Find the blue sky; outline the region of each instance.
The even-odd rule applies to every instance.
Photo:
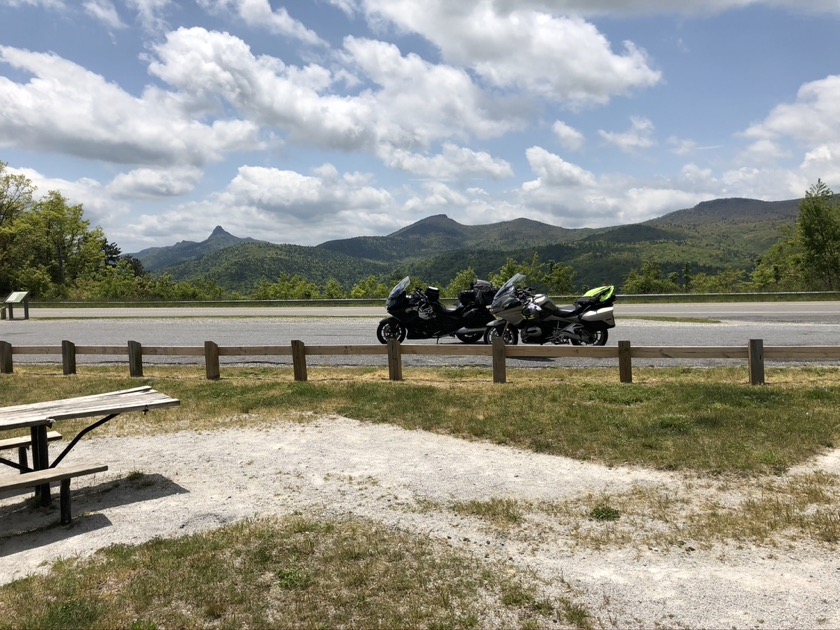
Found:
[[[429,215],[444,214],[464,224],[482,224],[523,217],[572,228],[637,223],[720,196],[776,200],[799,198],[818,178],[840,193],[840,0],[297,0],[0,0],[0,161],[31,179],[41,194],[58,189],[126,253],[185,240],[203,241],[218,224],[237,236],[308,245],[350,236],[387,234]]]

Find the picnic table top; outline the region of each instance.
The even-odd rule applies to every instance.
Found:
[[[53,421],[102,415],[116,414],[134,411],[145,411],[150,409],[171,407],[180,405],[179,400],[157,391],[150,386],[143,386],[135,388],[78,397],[4,407],[0,407],[0,430],[9,430],[49,424]]]

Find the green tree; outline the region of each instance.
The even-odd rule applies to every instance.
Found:
[[[477,274],[472,267],[468,267],[467,269],[460,271],[450,283],[442,292],[445,297],[457,298],[460,292],[472,289],[474,283],[477,278]]]
[[[692,287],[692,293],[732,293],[744,291],[747,287],[745,281],[745,272],[742,270],[724,270],[712,275],[701,273],[697,274],[693,280]]]
[[[549,292],[555,295],[566,295],[574,293],[574,283],[575,273],[572,267],[553,262],[549,264],[549,270],[545,277],[545,283]]]
[[[368,298],[386,298],[391,288],[378,280],[376,276],[368,276],[353,287],[350,294],[351,298],[357,299]]]
[[[499,287],[501,286],[514,275],[521,272],[521,266],[513,258],[509,257],[497,274],[491,274],[490,281],[494,286]],[[526,277],[527,282],[531,280]]]
[[[832,290],[840,289],[840,201],[822,181],[818,180],[806,193],[806,197],[800,204],[800,212],[797,225],[798,235],[802,244],[804,270],[812,288]]]
[[[660,263],[653,261],[644,261],[640,272],[633,267],[629,273],[622,288],[622,292],[628,294],[642,294],[675,293],[680,291],[680,286],[673,278],[669,279],[663,278]]]
[[[106,267],[105,238],[101,228],[90,229],[90,223],[83,218],[82,205],[69,205],[66,199],[57,191],[50,191],[47,196],[34,204],[32,208],[20,214],[8,225],[2,226],[2,239],[6,243],[5,260],[9,265],[4,282],[16,288],[29,290],[39,297],[66,297],[77,281],[96,277]]]
[[[329,299],[345,299],[347,296],[347,292],[335,278],[330,278],[327,282],[322,292],[324,298]]]
[[[7,224],[32,207],[35,187],[29,179],[22,175],[14,175],[8,172],[7,163],[0,161],[0,226]]]
[[[785,228],[782,239],[770,248],[758,261],[751,277],[752,288],[759,291],[802,291],[807,289],[808,282],[804,275],[804,254],[802,244],[795,230],[791,228]]]
[[[685,262],[682,273],[682,284],[684,292],[689,292],[692,290],[693,276],[691,263]]]
[[[275,283],[271,284],[264,280],[259,283],[254,294],[256,299],[271,299],[275,300],[292,299],[314,299],[320,297],[320,289],[318,285],[305,279],[298,275],[292,276],[284,272]]]

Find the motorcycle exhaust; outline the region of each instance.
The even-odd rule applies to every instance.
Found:
[[[481,326],[483,327],[473,328],[463,327],[455,331],[453,334],[466,334],[477,333],[481,332],[481,333],[485,332],[486,328],[485,326]]]

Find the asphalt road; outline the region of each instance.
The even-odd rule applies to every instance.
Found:
[[[149,346],[201,346],[208,340],[223,346],[287,345],[295,338],[309,345],[376,344],[375,332],[378,321],[387,315],[383,307],[210,307],[77,309],[32,307],[29,320],[0,320],[0,339],[16,346],[60,346],[63,339],[79,345],[124,345],[130,340]],[[745,346],[750,339],[763,339],[765,345],[840,345],[840,302],[815,302],[664,304],[615,304],[617,327],[611,330],[608,345],[616,345],[619,340],[628,340],[635,346]],[[489,357],[432,357],[404,356],[405,365],[489,365]],[[514,361],[511,366],[580,365],[614,365],[613,360],[543,359]],[[385,364],[385,357],[311,357],[312,364],[369,365]],[[252,358],[222,357],[223,364],[248,364],[287,365],[291,361],[286,357],[258,357]],[[60,363],[60,355],[15,355],[15,362]],[[78,355],[77,363],[127,363],[127,358]],[[202,363],[197,357],[147,357],[146,363]],[[668,364],[690,364],[699,365],[733,364],[728,360],[695,362],[668,360]],[[457,340],[447,338],[439,343],[460,344]],[[676,318],[674,322],[647,318]],[[408,343],[436,343],[432,339]]]

